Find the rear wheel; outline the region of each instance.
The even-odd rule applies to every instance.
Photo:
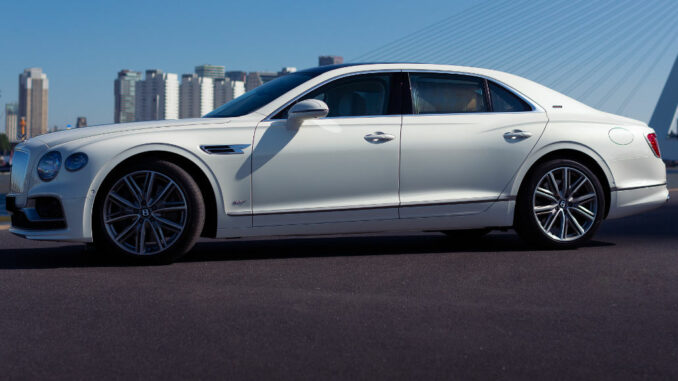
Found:
[[[199,187],[191,177],[181,168],[173,163],[157,159],[152,159],[143,163],[131,165],[115,171],[101,188],[102,196],[98,198],[95,207],[95,243],[99,249],[103,249],[112,254],[143,263],[167,263],[175,260],[187,253],[194,245],[202,230],[205,218],[205,207]]]
[[[605,199],[602,186],[596,175],[584,165],[572,160],[558,159],[543,163],[534,170],[521,190],[517,200],[515,228],[523,239],[539,246],[550,248],[568,248],[580,245],[590,239],[601,223],[605,207]]]

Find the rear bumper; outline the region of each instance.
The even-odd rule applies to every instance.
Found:
[[[669,199],[669,192],[666,184],[660,184],[656,185],[624,189],[616,189],[611,192],[611,206],[607,219],[619,218],[640,213],[657,208],[667,203]]]

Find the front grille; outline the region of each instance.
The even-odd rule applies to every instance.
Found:
[[[23,193],[25,189],[27,173],[29,161],[29,154],[23,151],[17,150],[13,155],[11,172],[10,177],[10,193]]]

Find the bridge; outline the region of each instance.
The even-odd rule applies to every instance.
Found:
[[[676,133],[675,113],[678,106],[678,4],[675,0],[653,0],[640,2],[635,0],[561,0],[543,1],[521,0],[487,0],[356,57],[349,61],[406,61],[474,66],[506,71],[534,80],[601,110],[627,116],[647,122],[662,137],[661,145],[664,157],[678,160],[678,139],[668,138]]]

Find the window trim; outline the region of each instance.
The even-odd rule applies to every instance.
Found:
[[[460,71],[418,69],[408,69],[404,68],[398,69],[381,69],[346,73],[330,78],[326,79],[298,95],[275,110],[262,120],[261,122],[286,120],[284,119],[272,119],[275,115],[307,94],[326,84],[335,80],[350,76],[377,73],[401,73],[402,89],[401,103],[402,115],[424,115],[428,116],[443,115],[466,115],[499,114],[545,113],[544,109],[521,92],[501,81],[495,78],[480,74]],[[436,114],[414,114],[410,78],[410,73],[431,73],[454,74],[480,78],[486,81],[491,81],[504,88],[527,103],[533,109],[530,111],[504,112],[496,112],[492,111],[488,112],[462,113]],[[397,114],[392,115],[364,116],[326,117],[320,119],[351,118],[359,118],[389,117],[400,116]]]
[[[520,111],[509,111],[495,112],[498,113],[521,113],[534,111],[534,106],[518,95],[505,86],[501,85],[498,81],[485,79],[485,83],[488,99],[490,102],[490,109],[494,112],[493,108],[491,91],[489,86],[490,82],[499,87],[502,88],[509,93],[513,95],[527,104],[532,110]]]
[[[421,71],[408,71],[407,76],[409,85],[410,101],[410,107],[409,114],[402,114],[405,115],[454,115],[465,114],[463,115],[472,114],[483,114],[492,113],[492,106],[489,102],[487,107],[488,111],[470,112],[444,113],[426,113],[422,114],[414,112],[414,102],[412,90],[411,73],[421,73],[423,72],[433,74],[445,74],[469,77],[479,80],[482,82],[482,88],[484,92],[483,97],[484,101],[487,103],[489,99],[488,86],[487,79],[479,76],[470,75],[466,74],[459,74],[450,72],[446,72],[430,71],[423,70]]]
[[[483,80],[488,88],[489,86],[488,81],[492,81],[496,84],[501,86],[528,104],[532,109],[528,111],[498,112],[491,111],[485,112],[446,113],[428,114],[415,114],[412,106],[409,114],[404,114],[402,115],[431,116],[458,115],[474,115],[497,114],[513,114],[532,113],[537,112],[544,113],[546,111],[529,98],[505,83],[494,78],[480,74],[456,71],[435,70],[417,69],[403,69],[403,71],[408,77],[410,102],[413,106],[410,77],[410,73],[433,73],[457,75],[461,75],[471,77],[475,77]],[[488,108],[492,109],[491,101]],[[486,92],[489,98],[489,91]]]
[[[278,108],[268,115],[263,121],[276,121],[287,120],[285,119],[275,119],[276,115],[289,106],[297,102],[309,93],[329,83],[346,77],[363,75],[368,74],[395,73],[402,73],[404,69],[384,69],[382,70],[375,70],[356,72],[345,73],[325,80],[319,83],[295,97]],[[321,119],[329,119],[352,118],[368,118],[402,116],[402,97],[401,99],[401,114],[374,115],[356,116],[342,116],[318,118]],[[389,99],[389,104],[393,100]],[[390,89],[392,91],[398,89]]]

